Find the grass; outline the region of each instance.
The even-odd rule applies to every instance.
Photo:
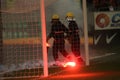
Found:
[[[39,76],[44,74],[43,73],[42,68],[38,69],[25,70],[20,71],[11,73],[13,74],[13,78],[4,79],[5,80],[120,80],[120,64],[114,63],[114,65],[110,64],[113,62],[109,62],[107,63],[93,64],[93,65],[81,67],[75,68],[61,68],[59,67],[49,68],[49,74],[51,74],[47,77],[46,78],[41,76]],[[30,74],[29,71],[33,71],[37,70],[36,72],[38,72],[39,69],[40,74],[39,72],[39,74],[38,76],[38,73]],[[17,73],[18,78],[14,78],[16,75]],[[28,76],[30,77],[21,77],[20,76]],[[25,72],[27,72],[29,73],[26,73],[26,75],[25,74]],[[21,74],[23,73],[24,75]]]
[[[118,54],[113,56],[97,59],[92,61],[91,59],[90,64],[91,64],[90,66],[86,66],[74,69],[70,68],[71,69],[67,68],[63,68],[57,67],[49,68],[49,76],[45,78],[46,77],[42,77],[43,75],[43,70],[42,68],[30,69],[23,70],[11,72],[12,73],[7,73],[1,76],[7,79],[2,79],[5,80],[120,80],[120,54]],[[111,52],[114,53],[120,53],[120,51],[119,46],[116,46],[116,45],[112,47],[110,46],[105,47],[107,48],[101,47],[92,47],[98,51],[98,53],[104,53],[102,52],[107,53]]]

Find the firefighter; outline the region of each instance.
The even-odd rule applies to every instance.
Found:
[[[66,53],[65,46],[65,39],[64,41],[65,37],[64,33],[68,33],[68,29],[66,28],[64,24],[63,25],[59,19],[59,16],[56,14],[55,13],[52,17],[51,24],[51,31],[47,37],[47,43],[50,38],[54,38],[52,50],[53,53],[53,57],[56,63],[59,62],[58,57],[59,59],[58,54],[59,51],[65,58],[70,59],[70,57],[68,53],[67,51]]]
[[[83,63],[83,59],[81,58],[80,47],[80,42],[79,29],[74,17],[73,13],[69,12],[66,14],[66,19],[68,23],[69,33],[69,35],[68,40],[71,45],[71,48],[72,52],[76,58],[78,63]]]

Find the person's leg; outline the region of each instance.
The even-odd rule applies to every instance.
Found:
[[[58,46],[56,42],[55,43],[54,41],[52,50],[53,54],[53,57],[56,62],[58,59]]]
[[[64,41],[62,41],[59,46],[59,50],[64,57],[69,60],[72,60],[71,56],[69,54],[65,49],[65,45]]]
[[[71,47],[71,49],[75,57],[77,57],[81,55],[80,52],[80,44],[79,40],[72,40]]]
[[[76,58],[78,64],[83,64],[84,62],[81,56],[80,49],[80,40],[78,39],[74,40],[72,40],[71,49],[73,53]]]

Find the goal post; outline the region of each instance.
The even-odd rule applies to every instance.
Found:
[[[40,6],[41,10],[40,9],[41,13],[41,23],[42,37],[42,47],[43,59],[43,64],[44,62],[43,66],[44,72],[44,77],[48,76],[48,62],[47,53],[46,40],[46,24],[45,15],[45,11],[44,0],[40,0],[40,4],[41,2]]]
[[[84,27],[84,31],[85,43],[84,41],[85,47],[85,57],[86,65],[89,65],[89,47],[88,43],[89,45],[88,40],[89,42],[88,37],[88,32],[87,19],[87,9],[86,0],[82,0],[83,10],[83,17]]]

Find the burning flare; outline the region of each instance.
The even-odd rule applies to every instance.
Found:
[[[76,65],[76,63],[74,62],[68,62],[63,65],[65,67],[70,66],[71,67],[75,67]]]

